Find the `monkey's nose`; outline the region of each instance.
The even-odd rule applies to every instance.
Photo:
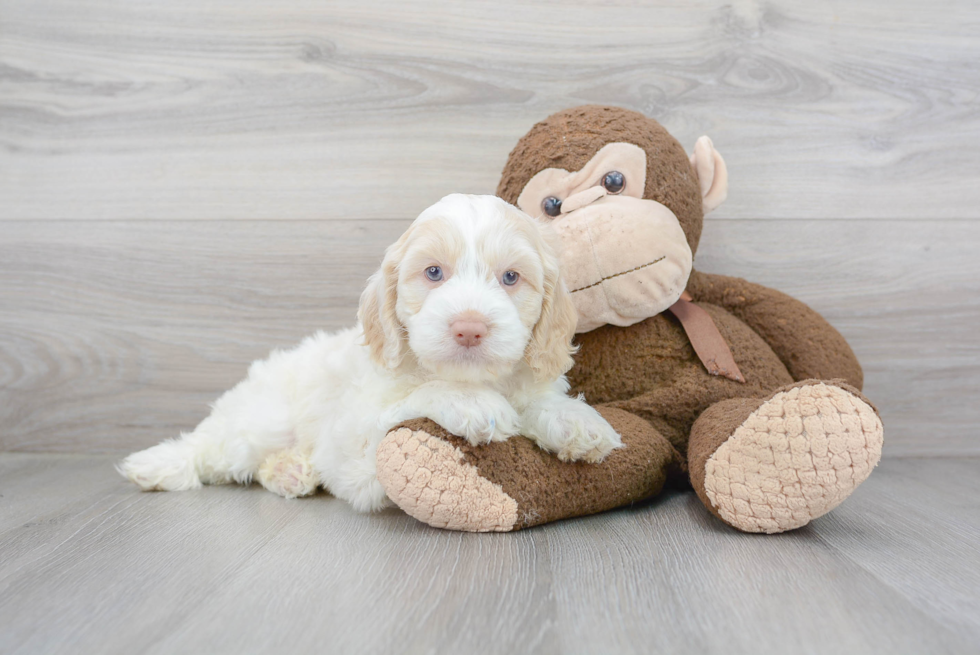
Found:
[[[561,203],[561,213],[565,214],[586,206],[594,202],[607,195],[607,190],[601,186],[595,186],[574,194],[564,199]]]
[[[469,319],[461,319],[455,321],[449,326],[454,339],[460,345],[468,348],[480,345],[485,338],[488,330],[486,323],[482,321]]]

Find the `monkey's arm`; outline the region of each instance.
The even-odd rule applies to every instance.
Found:
[[[819,314],[801,302],[783,293],[742,279],[693,271],[687,288],[694,300],[723,307],[744,322],[765,340],[786,367],[795,380],[816,379],[827,380],[841,378],[860,390],[863,384],[863,372],[852,350],[842,335]]]

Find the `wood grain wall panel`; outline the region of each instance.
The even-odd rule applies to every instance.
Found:
[[[0,219],[409,218],[446,192],[491,192],[511,146],[534,122],[559,109],[591,101],[635,108],[663,122],[689,149],[702,133],[711,135],[731,168],[732,194],[718,218],[977,218],[980,201],[975,154],[979,148],[980,4],[968,0],[875,2],[815,3],[798,0],[709,0],[648,3],[529,0],[482,2],[367,0],[355,2],[229,0],[134,3],[117,0],[0,0]]]
[[[398,237],[408,221],[7,221],[0,232],[0,450],[118,453],[145,446],[194,426],[207,412],[207,404],[244,375],[249,362],[276,347],[287,347],[317,329],[333,329],[353,324],[359,292],[380,261],[384,247]],[[980,223],[966,220],[709,220],[695,264],[703,270],[742,276],[789,292],[824,314],[849,340],[866,368],[866,392],[881,408],[887,431],[886,455],[980,454],[980,405],[974,399],[980,384],[980,264],[974,250],[980,239]]]

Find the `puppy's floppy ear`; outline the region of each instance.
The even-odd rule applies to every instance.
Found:
[[[407,233],[401,239],[387,249],[380,269],[369,278],[367,286],[361,296],[357,317],[362,325],[365,345],[369,348],[371,356],[377,363],[390,369],[396,368],[401,362],[405,352],[405,343],[404,328],[398,320],[396,312],[397,298],[398,266],[404,251]]]
[[[577,323],[577,312],[568,290],[560,275],[559,260],[550,247],[544,246],[541,250],[544,269],[543,298],[541,316],[533,329],[531,339],[524,354],[537,379],[544,381],[555,379],[569,370],[573,364],[572,354],[577,350],[571,345]]]

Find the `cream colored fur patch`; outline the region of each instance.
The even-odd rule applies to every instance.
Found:
[[[798,528],[833,509],[867,478],[880,459],[883,442],[883,425],[874,410],[859,398],[836,386],[818,384],[791,389],[778,394],[758,408],[706,462],[705,490],[712,504],[726,522],[743,531],[775,533]]]
[[[287,449],[270,454],[260,466],[256,476],[261,485],[268,490],[285,498],[293,498],[311,495],[316,492],[319,482],[308,456],[294,449]]]
[[[480,476],[477,468],[465,462],[462,451],[442,440],[421,431],[414,432],[406,427],[387,435],[379,446],[377,454],[377,475],[392,500],[409,515],[432,526],[446,529],[482,532],[512,530],[517,521],[518,513],[517,502],[503,491],[501,487]],[[407,458],[406,454],[413,454],[412,460]]]

